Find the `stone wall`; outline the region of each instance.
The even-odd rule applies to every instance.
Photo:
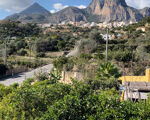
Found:
[[[69,71],[65,72],[67,71],[62,71],[62,75],[61,82],[68,84],[72,83],[71,79],[73,79],[82,80],[83,78],[83,77],[82,73],[78,72],[67,72]]]

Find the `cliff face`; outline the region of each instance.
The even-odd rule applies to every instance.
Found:
[[[87,13],[97,15],[99,18],[99,22],[103,22],[105,21],[107,22],[116,20],[119,21],[136,21],[140,20],[143,16],[142,15],[137,9],[130,7],[126,4],[125,0],[93,0],[90,5],[86,8]]]
[[[142,9],[141,8],[140,12],[143,16],[144,17],[150,16],[150,8],[146,7]]]

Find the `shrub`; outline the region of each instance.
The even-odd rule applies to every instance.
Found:
[[[39,81],[43,81],[47,79],[48,79],[48,75],[47,74],[42,72],[42,71],[39,72],[34,75],[35,76],[35,80]]]
[[[82,40],[79,47],[80,52],[87,53],[91,53],[95,52],[98,46],[97,45],[96,41],[90,40],[86,39],[88,40]]]
[[[102,44],[106,42],[104,40],[98,31],[96,30],[92,30],[94,31],[91,31],[89,35],[89,39],[94,41],[98,44]]]
[[[37,57],[45,57],[46,56],[44,52],[39,52],[41,53],[37,53],[36,56]]]
[[[115,56],[114,57],[117,61],[122,62],[128,62],[132,60],[132,62],[135,58],[135,56],[132,52],[125,50],[127,51],[119,52],[121,51],[116,52]]]
[[[25,56],[27,53],[27,51],[23,49],[20,50],[16,53],[21,56]]]
[[[81,55],[80,53],[80,58],[86,59],[89,60],[93,57],[89,54],[82,53]]]
[[[65,66],[65,70],[69,71],[73,69],[74,65],[73,59],[72,58],[68,58],[64,56],[61,57],[56,59],[53,61],[53,63],[54,67],[59,70],[63,70]]]

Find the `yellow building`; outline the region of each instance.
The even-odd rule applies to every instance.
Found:
[[[146,69],[146,73],[145,76],[123,76],[118,79],[122,81],[122,83],[129,82],[150,82],[150,69]]]

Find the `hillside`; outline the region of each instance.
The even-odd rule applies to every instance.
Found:
[[[68,7],[56,13],[49,17],[49,21],[52,23],[59,23],[63,21],[67,21],[65,22],[71,21],[76,22],[83,21],[87,21],[86,16],[86,15],[85,11],[75,7]]]

